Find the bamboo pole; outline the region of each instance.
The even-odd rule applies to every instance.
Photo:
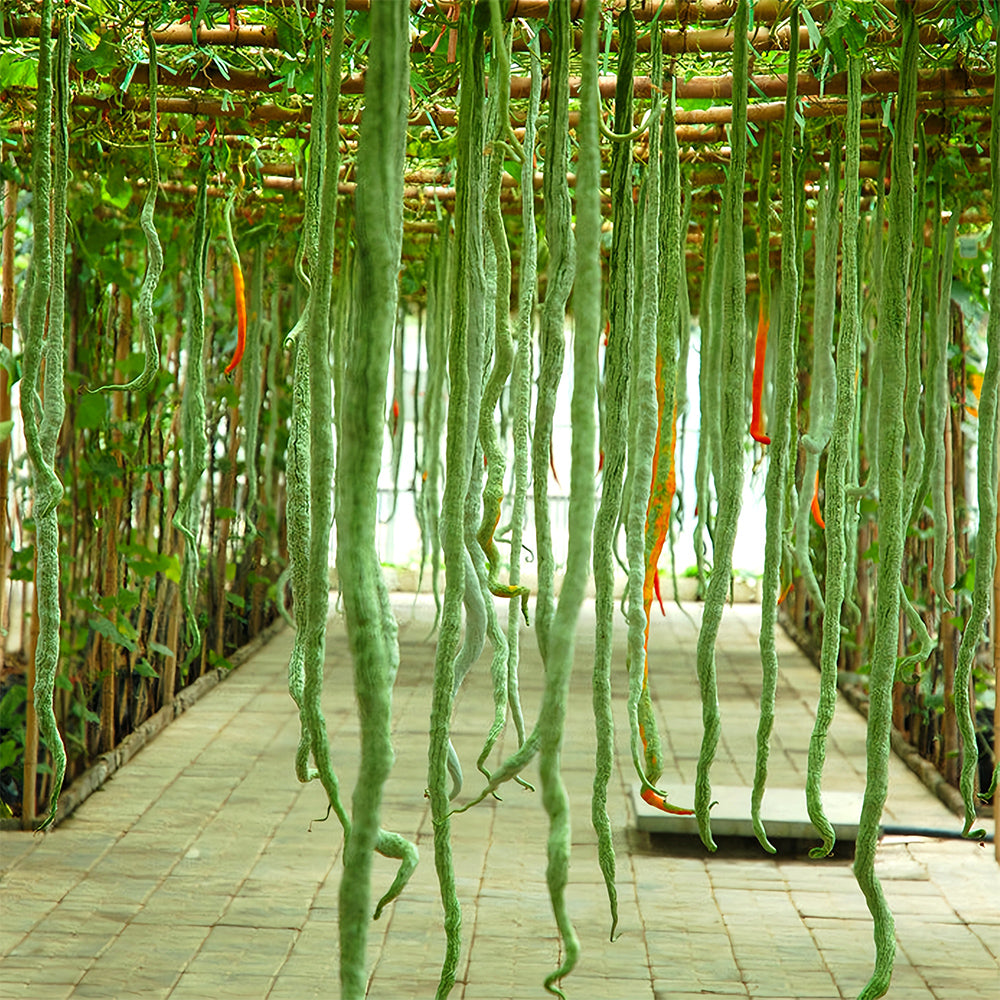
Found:
[[[996,540],[996,558],[994,572],[993,601],[992,615],[990,621],[990,633],[994,679],[995,704],[994,709],[994,768],[1000,751],[1000,687],[1000,638],[997,631],[1000,626],[1000,510],[998,510],[998,526]],[[994,832],[994,848],[996,861],[1000,865],[1000,789],[995,789],[993,796]]]
[[[12,350],[12,340],[15,298],[14,275],[14,237],[17,195],[17,188],[13,181],[7,180],[5,184],[2,245],[2,296],[0,300],[0,342],[8,352]],[[4,664],[8,623],[7,582],[11,547],[8,515],[9,467],[11,442],[8,434],[0,440],[0,637],[0,673]],[[8,371],[4,366],[0,371],[0,423],[11,421],[11,403]]]
[[[959,771],[957,718],[954,701],[954,678],[957,655],[958,633],[953,623],[955,603],[956,562],[954,493],[955,487],[954,467],[955,415],[949,406],[949,415],[945,430],[945,507],[947,527],[944,573],[945,592],[941,599],[945,609],[942,615],[939,640],[943,662],[944,711],[938,760],[948,784],[957,785]]]
[[[37,715],[34,704],[35,678],[35,655],[39,631],[39,622],[37,610],[37,587],[33,584],[37,579],[37,555],[34,561],[31,590],[32,604],[26,674],[26,704],[22,807],[22,829],[28,830],[33,828],[37,812],[39,731]]]

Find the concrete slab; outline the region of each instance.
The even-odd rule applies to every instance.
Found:
[[[767,787],[761,806],[761,817],[769,839],[806,840],[818,836],[808,816],[804,788]],[[755,838],[751,815],[751,788],[746,786],[712,785],[711,829],[714,837]],[[641,786],[636,782],[631,788],[636,827],[639,831],[682,836],[699,836],[696,817],[667,813],[648,804],[641,797]],[[863,795],[857,792],[828,791],[823,794],[824,811],[836,832],[838,841],[856,841]],[[673,804],[690,807],[694,799],[694,788],[671,788],[671,800]]]

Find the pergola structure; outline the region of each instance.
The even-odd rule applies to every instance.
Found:
[[[834,846],[821,795],[826,732],[839,673],[862,679],[869,703],[868,777],[855,870],[874,918],[878,962],[862,998],[884,995],[892,971],[892,921],[873,870],[891,739],[909,739],[956,792],[968,837],[995,768],[995,595],[1000,284],[992,272],[1000,112],[995,90],[999,9],[994,1],[560,0],[280,0],[265,4],[12,0],[0,4],[0,169],[5,185],[0,470],[7,502],[0,514],[2,592],[21,582],[22,618],[6,671],[25,692],[24,735],[3,758],[23,823],[54,820],[63,774],[81,770],[281,613],[298,628],[289,681],[303,721],[297,777],[320,780],[346,833],[341,942],[343,995],[362,993],[372,851],[400,860],[400,875],[377,909],[401,891],[416,854],[404,837],[380,828],[379,801],[392,758],[388,708],[400,655],[376,549],[376,496],[385,445],[394,493],[411,493],[440,618],[427,770],[447,943],[439,996],[448,994],[460,945],[449,826],[464,779],[450,739],[454,693],[489,639],[497,710],[480,759],[488,796],[538,756],[550,825],[549,882],[565,960],[545,984],[555,992],[576,958],[564,893],[569,837],[559,759],[576,618],[592,573],[599,619],[594,666],[598,777],[608,767],[616,554],[625,550],[631,752],[646,802],[672,811],[660,777],[654,669],[644,651],[662,551],[680,531],[693,536],[703,621],[696,659],[704,722],[694,812],[711,851],[711,767],[720,732],[713,644],[733,580],[732,551],[747,477],[756,477],[766,500],[755,828],[763,850],[771,849],[761,818],[778,664],[772,634],[779,615],[821,665],[807,792],[822,857]],[[350,810],[340,796],[319,704],[328,602],[329,527],[336,522],[337,574],[351,641],[362,733],[359,784]],[[540,718],[524,720],[517,698],[517,649],[528,620],[547,669]],[[548,494],[569,466],[568,559],[555,565]],[[676,439],[687,420],[698,421],[698,481],[677,486]],[[570,456],[553,454],[552,422],[561,379],[572,379]],[[613,912],[614,844],[597,780],[593,815]],[[521,748],[504,762],[489,756],[507,720],[517,726]],[[420,316],[415,365],[404,339],[404,313]],[[537,555],[537,587],[520,581],[524,546]],[[403,443],[414,451],[412,484],[398,481]],[[698,354],[699,386],[687,385],[688,356]],[[530,499],[535,536],[523,536]]]

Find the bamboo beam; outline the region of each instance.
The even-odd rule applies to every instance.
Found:
[[[229,103],[195,97],[158,98],[158,107],[162,115],[174,114],[225,120],[245,120],[248,124],[286,122],[300,126],[278,135],[308,137],[309,108],[286,108],[271,104]],[[732,121],[728,104],[712,108],[694,111],[677,110],[677,141],[682,145],[717,143],[727,139],[723,126]],[[925,112],[925,130],[930,134],[947,133],[946,122],[939,112],[983,106],[991,101],[991,95],[950,92],[918,99],[918,110]],[[141,114],[149,111],[149,99],[126,94],[114,100],[76,93],[73,99],[74,106],[95,108],[108,115],[118,116],[124,110]],[[436,104],[431,109],[418,112],[410,120],[411,127],[454,128],[458,122],[455,110]],[[840,118],[846,114],[846,101],[813,98],[803,103],[805,116]],[[783,106],[780,102],[760,102],[749,107],[750,121],[759,122],[778,120]],[[344,114],[339,122],[345,138],[352,138],[349,128],[357,128],[362,114],[357,111]],[[880,101],[870,98],[865,104],[865,112],[870,118],[881,119],[882,106]],[[578,115],[570,112],[570,128],[576,127]],[[983,116],[982,129],[988,130],[988,117]],[[226,135],[244,135],[246,132],[230,131]],[[23,131],[31,131],[26,122]]]
[[[950,70],[922,71],[918,77],[918,93],[944,93],[952,91],[964,92],[975,89],[992,94],[995,81],[994,74]],[[676,82],[677,99],[709,99],[727,101],[732,99],[732,75],[694,77]],[[799,97],[821,96],[827,94],[845,95],[847,90],[846,73],[829,77],[823,83],[812,74],[800,74],[797,78],[797,93]],[[751,77],[748,86],[749,97],[765,96],[784,99],[787,88],[787,74],[769,74]],[[863,93],[896,94],[899,86],[898,72],[879,71],[868,74],[863,80]],[[511,98],[526,98],[530,90],[530,77],[511,77]],[[649,100],[652,95],[652,83],[649,77],[640,76],[635,78],[634,93],[635,98]],[[617,81],[615,76],[604,76],[598,81],[602,99],[609,100],[614,97]],[[580,78],[570,78],[570,96],[579,96]],[[547,94],[543,86],[543,100]]]

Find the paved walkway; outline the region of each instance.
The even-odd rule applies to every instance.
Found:
[[[0,998],[167,998],[174,1000],[300,1000],[338,995],[336,918],[341,836],[336,822],[315,823],[325,808],[320,787],[297,785],[291,772],[298,722],[284,684],[291,635],[287,630],[163,732],[69,818],[48,835],[3,833],[0,896]],[[589,690],[593,611],[590,604],[581,625],[563,765],[573,804],[574,846],[568,898],[583,950],[577,970],[562,983],[571,1000],[690,1000],[694,997],[828,999],[858,996],[874,957],[868,914],[844,852],[820,863],[787,853],[772,857],[724,841],[711,857],[698,845],[669,844],[633,828],[622,676],[617,701],[618,767],[611,779],[610,806],[617,842],[621,937],[608,943],[609,920],[589,816],[593,734]],[[464,925],[456,1000],[515,1000],[545,996],[540,983],[558,962],[558,946],[544,881],[547,824],[538,795],[510,785],[502,795],[455,819],[454,846]],[[962,841],[891,836],[880,847],[878,869],[897,920],[898,958],[889,997],[898,1000],[995,1000],[1000,994],[1000,873],[990,848]],[[402,657],[394,705],[397,763],[386,792],[384,824],[418,841],[423,859],[405,893],[371,929],[369,996],[383,1000],[434,997],[443,946],[425,783],[427,720],[434,645],[427,642],[430,602],[396,594]],[[655,620],[650,641],[652,680],[670,759],[663,783],[678,802],[689,802],[701,728],[693,668],[696,633],[693,621],[673,608]],[[758,679],[755,606],[739,606],[724,615],[718,659],[724,735],[712,779],[721,786],[750,782]],[[801,787],[816,690],[816,671],[784,637],[778,637],[782,668],[771,772],[773,786]],[[343,786],[351,789],[357,735],[344,626],[331,623],[326,711]],[[492,713],[485,660],[469,678],[457,704],[455,731],[470,793],[480,787],[473,767]],[[886,823],[957,830],[961,824],[895,760]],[[828,788],[851,791],[863,787],[864,722],[842,701],[833,729],[827,769]],[[542,686],[539,662],[531,633],[525,636],[521,676],[526,715],[532,719]],[[393,864],[377,858],[375,895],[392,880]]]

